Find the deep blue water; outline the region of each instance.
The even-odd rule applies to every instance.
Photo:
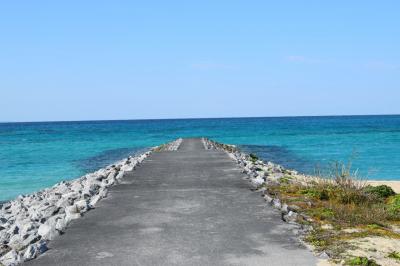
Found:
[[[65,122],[31,123],[0,123],[0,200],[10,199],[20,194],[30,193],[54,184],[61,180],[75,178],[146,148],[182,137],[204,136],[222,142],[240,145],[244,150],[256,153],[264,159],[273,161],[305,173],[313,173],[316,166],[322,167],[335,160],[345,161],[352,157],[354,168],[359,168],[361,176],[371,179],[400,180],[400,116],[343,116],[341,117],[303,117],[267,118],[198,119],[156,120]]]

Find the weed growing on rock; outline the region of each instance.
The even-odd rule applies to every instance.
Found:
[[[254,164],[258,159],[259,161],[259,159],[256,155],[251,153],[250,155],[249,153],[250,159]]]

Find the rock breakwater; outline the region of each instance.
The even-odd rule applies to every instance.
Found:
[[[92,173],[87,174],[77,179],[69,181],[63,181],[50,188],[28,195],[21,195],[11,201],[3,203],[0,207],[0,265],[16,265],[35,258],[39,255],[47,251],[47,243],[59,235],[65,232],[70,222],[81,217],[86,212],[94,208],[101,199],[106,198],[110,187],[116,184],[124,177],[124,173],[133,170],[145,160],[152,152],[165,150],[172,151],[178,149],[183,139],[178,139],[170,143],[153,148],[146,152],[137,156],[129,157]]]

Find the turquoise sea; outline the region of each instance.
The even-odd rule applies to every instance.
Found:
[[[355,168],[359,169],[360,176],[370,179],[391,180],[400,180],[400,115],[390,116],[359,116],[252,118],[202,119],[147,120],[109,121],[65,122],[15,123],[0,123],[0,200],[12,199],[20,194],[30,193],[52,185],[62,180],[75,178],[151,146],[158,145],[182,137],[205,136],[221,142],[239,145],[243,149],[257,154],[261,157],[305,173],[313,173],[316,167],[322,168],[334,161],[346,161],[351,157]]]

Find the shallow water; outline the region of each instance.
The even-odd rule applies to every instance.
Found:
[[[371,179],[392,180],[400,180],[400,116],[350,116],[346,117],[249,118],[217,119],[144,120],[124,121],[61,122],[43,123],[0,123],[0,201],[10,199],[20,194],[30,193],[54,184],[61,180],[75,178],[139,151],[181,137],[190,137],[205,136],[222,142],[240,145],[244,150],[258,154],[263,159],[270,160],[305,173],[313,173],[316,166],[323,168],[329,163],[336,160],[345,161],[352,157],[354,169],[359,168],[361,176]]]

